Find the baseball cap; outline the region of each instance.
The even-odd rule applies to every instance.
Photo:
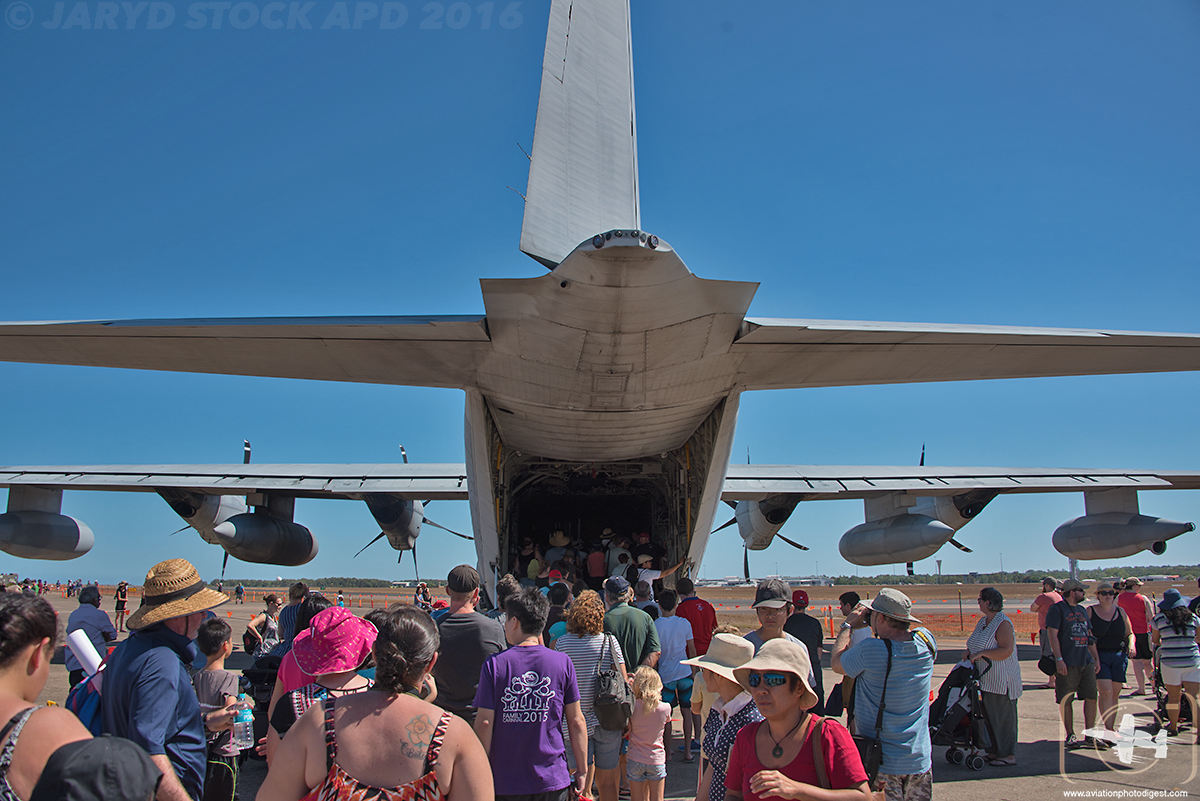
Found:
[[[809,597],[806,591],[801,589],[797,589],[792,592],[792,598],[793,604],[797,607],[807,607],[809,604]]]
[[[781,608],[791,602],[791,594],[787,585],[777,579],[768,579],[759,583],[756,590],[755,601],[752,607],[756,609],[761,607],[772,608]]]
[[[1069,578],[1063,581],[1062,588],[1062,592],[1069,592],[1077,589],[1080,590],[1086,590],[1085,586],[1079,581],[1075,579]]]
[[[69,743],[56,750],[48,759],[40,777],[30,794],[30,801],[100,801],[104,799],[150,799],[156,794],[162,774],[144,750],[130,741],[105,734],[98,737]]]
[[[452,592],[463,594],[470,593],[480,587],[480,577],[476,569],[466,564],[457,566],[450,571],[447,580],[447,589]]]
[[[628,581],[623,577],[619,576],[613,576],[606,580],[604,587],[607,594],[614,596],[622,595],[627,592],[630,588]]]

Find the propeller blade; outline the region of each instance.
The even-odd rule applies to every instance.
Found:
[[[736,523],[736,516],[723,524],[712,532],[714,534],[719,531],[724,529]]]
[[[744,574],[745,580],[750,581],[750,571],[748,561],[748,549],[744,549]]]
[[[244,440],[244,464],[250,464],[251,458],[251,445],[248,440]]]
[[[906,563],[907,573],[908,576],[915,576],[914,564],[913,562]]]
[[[953,538],[952,537],[949,541],[950,544],[962,551],[966,553],[973,553],[972,549],[960,543]]]
[[[408,464],[408,459],[406,451],[403,445],[399,446],[401,452],[402,458],[404,464]]]
[[[369,542],[354,555],[355,558],[369,547],[380,539],[386,536],[385,532],[381,531],[379,535],[378,535]]]
[[[803,546],[799,542],[794,542],[783,535],[777,534],[774,536],[785,542],[794,548],[798,548],[801,550],[807,550],[810,548],[807,546]]]
[[[414,574],[419,582],[419,570],[417,562],[416,549],[416,544],[414,541],[412,550],[414,567]]]
[[[229,557],[229,553],[225,552],[222,565],[221,578],[221,582],[223,583],[225,575],[227,565]]]
[[[184,527],[178,530],[171,533],[170,536],[174,536],[177,534],[187,530],[192,527],[189,525],[185,525]]]
[[[446,527],[426,517],[423,522],[426,525],[430,525],[432,526],[448,532],[456,536],[469,541],[474,541],[473,537],[461,534]]]
[[[920,459],[919,466],[925,466],[925,443],[922,443],[922,446]]]

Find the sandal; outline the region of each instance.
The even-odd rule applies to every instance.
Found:
[[[689,752],[685,754],[682,760],[685,763],[695,763],[695,755],[689,751]]]
[[[1006,758],[996,758],[988,760],[987,764],[994,767],[1007,766],[1015,766],[1016,764],[1015,758],[1008,757]]]

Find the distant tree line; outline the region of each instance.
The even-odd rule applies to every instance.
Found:
[[[838,576],[833,580],[836,585],[876,584],[882,585],[931,584],[954,584],[960,582],[967,584],[994,584],[1039,583],[1042,577],[1050,575],[1060,578],[1067,578],[1068,570],[1061,569],[993,572],[989,573],[944,574],[924,574],[908,575],[882,574],[871,576]],[[1200,573],[1200,567],[1192,565],[1152,566],[1093,568],[1079,568],[1080,579],[1126,578],[1135,576],[1144,578],[1149,575],[1178,575],[1181,580],[1195,580]]]
[[[289,586],[297,581],[301,581],[313,588],[320,587],[339,589],[387,588],[392,586],[392,581],[380,579],[341,577],[325,577],[323,578],[290,578],[281,580],[259,579],[248,579],[226,578],[223,582],[224,587],[229,588],[233,587],[240,583],[245,587],[250,588]],[[430,586],[440,586],[446,582],[442,580],[426,580]],[[213,579],[208,583],[215,586],[217,579]]]

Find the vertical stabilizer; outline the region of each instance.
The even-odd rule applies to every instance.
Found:
[[[582,241],[608,229],[640,229],[635,118],[629,0],[552,0],[521,239],[521,250],[551,268],[560,262]]]

